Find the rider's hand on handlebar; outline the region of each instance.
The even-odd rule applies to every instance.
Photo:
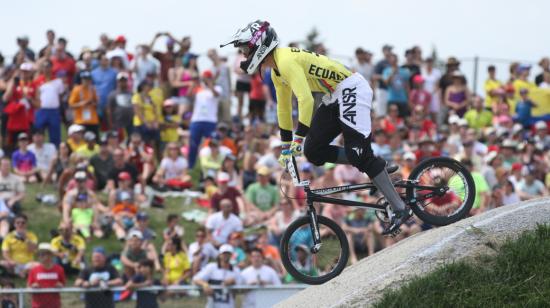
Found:
[[[290,146],[290,150],[292,155],[296,157],[297,156],[301,156],[303,152],[303,145],[304,137],[296,135],[295,135],[293,140]]]
[[[286,165],[287,161],[291,159],[292,155],[292,153],[290,149],[291,147],[291,142],[285,141],[287,142],[282,142],[282,148],[281,153],[278,160],[279,160],[280,165],[284,168],[286,168]]]

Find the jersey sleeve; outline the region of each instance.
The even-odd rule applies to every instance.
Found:
[[[273,78],[273,82],[276,90],[277,106],[277,112],[279,127],[281,131],[281,137],[282,141],[291,141],[292,139],[293,122],[292,119],[292,90],[288,86],[283,84],[279,78]]]
[[[284,73],[284,78],[288,81],[290,88],[298,100],[299,122],[296,133],[301,136],[305,136],[310,127],[313,111],[314,101],[312,93],[307,81],[306,75],[299,64],[294,61],[289,60],[287,61],[281,61],[279,69]]]

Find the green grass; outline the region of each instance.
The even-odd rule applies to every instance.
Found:
[[[546,307],[550,307],[550,225],[539,225],[536,230],[523,233],[518,239],[506,241],[502,246],[496,248],[497,254],[492,256],[485,255],[473,261],[461,261],[446,265],[423,277],[413,279],[398,290],[386,291],[380,301],[376,303],[374,307]]]

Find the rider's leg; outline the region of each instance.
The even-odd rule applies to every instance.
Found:
[[[311,126],[305,140],[304,147],[304,154],[308,160],[315,165],[320,166],[327,162],[336,163],[339,156],[339,147],[331,145],[330,144],[341,132],[341,127],[338,120],[337,105],[338,104],[326,105],[321,104],[315,113],[311,122]]]

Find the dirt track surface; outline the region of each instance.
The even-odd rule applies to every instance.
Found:
[[[513,237],[525,230],[534,229],[538,223],[550,223],[550,198],[541,198],[509,206],[497,208],[480,215],[463,220],[451,225],[431,230],[414,235],[347,268],[336,278],[322,285],[310,287],[280,303],[275,307],[365,307],[374,303],[386,288],[396,286],[415,276],[421,275],[432,270],[439,265],[467,257],[471,257],[477,254],[495,252],[491,247],[509,237]]]

